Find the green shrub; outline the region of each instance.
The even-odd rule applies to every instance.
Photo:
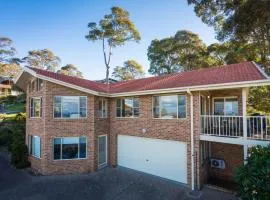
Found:
[[[238,184],[238,194],[241,199],[246,200],[270,200],[270,145],[267,147],[257,146],[249,149],[249,156],[247,159],[247,164],[243,166],[238,168],[236,172],[235,179]]]
[[[0,130],[0,146],[7,146],[10,150],[10,146],[12,142],[12,130],[10,128],[6,127],[2,127]]]
[[[11,161],[13,165],[17,168],[24,168],[29,166],[28,157],[28,150],[26,145],[25,144],[25,137],[24,130],[20,125],[16,125],[13,130],[12,138],[12,142],[11,149],[12,157]]]
[[[20,122],[25,122],[26,120],[26,113],[18,113],[15,117],[15,121]]]

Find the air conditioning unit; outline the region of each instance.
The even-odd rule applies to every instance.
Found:
[[[225,161],[220,159],[211,159],[211,167],[214,168],[225,169]]]

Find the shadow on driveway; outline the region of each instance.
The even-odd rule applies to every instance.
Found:
[[[124,168],[106,168],[98,172],[87,174],[66,175],[56,176],[33,176],[24,170],[16,170],[9,165],[6,153],[0,153],[0,199],[7,200],[59,200],[63,199],[68,200],[104,200],[102,199],[111,200],[166,200],[175,199],[179,200],[194,199],[187,195],[188,189],[180,184],[160,178]],[[208,189],[204,189],[200,198],[199,199],[208,199],[231,200],[236,199],[230,194]]]

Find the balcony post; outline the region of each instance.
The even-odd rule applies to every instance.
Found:
[[[247,116],[246,118],[247,112],[247,98],[248,88],[243,88],[242,91],[242,108],[243,124],[243,137],[246,141],[247,137]],[[246,165],[246,160],[248,152],[248,147],[247,145],[243,145],[244,151],[244,162]]]
[[[244,139],[247,139],[247,120],[246,116],[247,112],[246,110],[247,104],[247,88],[243,88],[242,91],[242,108],[243,124],[243,135]]]

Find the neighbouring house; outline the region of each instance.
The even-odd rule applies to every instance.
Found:
[[[192,189],[200,188],[212,178],[227,181],[232,181],[234,168],[244,164],[248,148],[256,144],[265,145],[270,143],[270,118],[266,116],[247,116],[247,109],[248,87],[270,85],[270,78],[253,62],[244,62],[242,63],[148,78],[107,84],[92,81],[63,75],[35,68],[24,68],[16,81],[17,85],[27,92],[26,143],[29,149],[31,167],[45,175],[93,172],[107,166],[120,166],[129,168],[158,176],[185,184]]]
[[[14,90],[13,86],[14,82],[12,78],[8,77],[0,76],[0,97],[3,96],[10,96],[8,95],[16,96],[20,94],[22,93],[16,90]]]

